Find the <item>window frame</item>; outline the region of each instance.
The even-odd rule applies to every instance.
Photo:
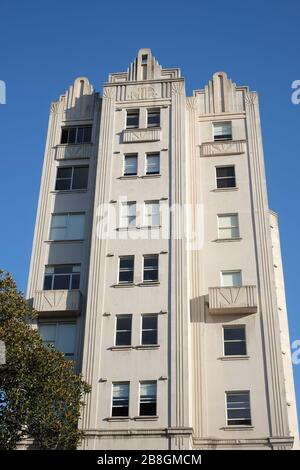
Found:
[[[139,382],[139,398],[138,409],[139,413],[138,416],[141,417],[153,417],[157,416],[158,399],[157,386],[157,381],[153,380],[142,380],[140,381]],[[141,390],[141,385],[145,385],[146,384],[155,384],[155,402],[148,399],[148,402],[146,403],[155,403],[155,413],[143,414],[141,412],[142,399]],[[146,401],[142,402],[145,403],[145,402]]]
[[[65,213],[52,213],[51,216],[50,222],[49,237],[49,241],[54,242],[63,242],[78,241],[82,241],[85,239],[86,219],[86,213],[84,212],[69,212]],[[68,230],[70,230],[70,226],[69,221],[72,217],[73,216],[79,216],[77,215],[83,216],[83,220],[82,235],[84,235],[80,238],[67,238]],[[56,228],[64,228],[66,233],[66,238],[60,238],[56,239],[51,237],[51,231]],[[67,221],[65,226],[57,227],[52,227],[53,219],[53,218],[57,216],[65,216]]]
[[[139,129],[140,123],[140,109],[138,108],[128,108],[130,109],[126,109],[126,116],[125,125],[125,129]],[[128,116],[130,116],[131,115],[137,115],[137,125],[128,125]]]
[[[140,341],[140,345],[145,346],[154,346],[158,345],[158,314],[156,313],[143,313],[141,314]],[[156,341],[155,343],[143,342],[143,332],[150,332],[148,331],[152,332],[152,331],[156,332]],[[152,328],[144,328],[143,325],[144,318],[146,318],[147,317],[152,317],[156,319],[156,329]]]
[[[138,153],[124,153],[123,156],[123,167],[122,176],[128,177],[133,176],[137,176],[138,174]],[[136,172],[134,173],[125,173],[126,165],[126,158],[135,158],[136,162]]]
[[[161,173],[161,159],[160,152],[146,152],[145,155],[145,176],[149,176],[160,175]],[[150,157],[157,156],[158,158],[158,172],[149,172],[147,171],[148,165],[148,157]]]
[[[79,290],[80,288],[81,274],[81,264],[77,263],[78,264],[65,264],[49,265],[45,265],[44,269],[43,286],[42,290],[51,290],[49,291],[58,290]],[[67,289],[53,289],[56,276],[57,277],[62,276],[66,276],[68,275],[70,276],[69,283],[69,288]],[[72,267],[72,271],[68,273],[69,272],[63,273],[47,273],[46,270],[49,269],[53,269],[54,272],[56,267],[57,268],[61,268],[63,267]],[[74,289],[72,289],[73,279],[74,275],[79,275],[78,288]],[[51,289],[45,289],[45,280],[46,276],[50,277],[51,275]],[[75,268],[79,268],[77,271],[73,270]]]
[[[232,126],[232,122],[231,120],[229,121],[216,121],[212,123],[213,138],[213,142],[217,142],[232,141],[233,139]],[[221,134],[220,137],[222,138],[215,138],[219,136],[217,135],[216,137],[215,130],[216,126],[222,124],[226,124],[226,125],[230,124],[230,134]]]
[[[253,425],[252,412],[251,401],[250,390],[233,390],[231,391],[225,391],[225,410],[226,426],[231,427],[241,427],[239,426],[246,427],[252,427]],[[238,395],[241,394],[247,394],[248,396],[248,401],[249,407],[231,408],[228,407],[228,395]],[[248,424],[244,422],[248,419],[244,418],[234,418],[230,418],[228,417],[228,413],[229,409],[249,410],[249,415],[250,417],[248,421],[250,421]],[[241,423],[230,423],[230,421],[238,421]]]
[[[146,200],[144,201],[143,220],[143,225],[146,227],[160,227],[161,225],[161,219],[160,204],[160,200]],[[159,214],[151,212],[150,214],[147,214],[147,206],[151,204],[151,209],[155,203],[158,207],[158,213]],[[157,224],[153,223],[153,216],[154,218],[157,214],[159,219]],[[147,223],[147,217],[151,217],[151,224]]]
[[[132,314],[119,314],[121,315],[116,315],[115,322],[115,333],[114,346],[119,347],[128,347],[132,345],[132,316],[133,318]],[[127,333],[130,332],[130,342],[127,344],[118,344],[117,340],[118,334],[119,333],[125,333],[123,332]],[[124,319],[126,318],[130,319],[130,329],[124,330],[126,329],[118,329],[118,320],[123,319]]]
[[[241,287],[243,286],[243,282],[242,271],[241,269],[232,269],[227,270],[221,270],[220,274],[221,278],[221,287],[227,288],[226,287],[230,288],[231,287]],[[241,283],[239,285],[225,286],[223,283],[223,274],[227,274],[225,273],[240,273],[240,279]]]
[[[123,285],[133,285],[134,283],[134,274],[135,256],[133,255],[126,255],[122,256],[119,256],[118,267],[118,284]],[[122,281],[120,280],[121,266],[120,268],[121,260],[123,260],[124,259],[132,259],[133,261],[133,263],[132,270],[125,270],[125,269],[121,272],[132,272],[132,281]]]
[[[232,240],[239,239],[240,237],[240,233],[239,214],[237,213],[220,213],[218,214],[217,215],[217,224],[218,236],[218,240]],[[232,225],[228,227],[220,227],[220,219],[226,217],[236,217],[237,223],[237,225]],[[226,237],[221,237],[220,235],[222,230],[235,230],[233,229],[237,229],[237,234],[236,236]]]
[[[222,331],[223,351],[223,357],[229,358],[232,357],[247,357],[248,355],[248,347],[246,330],[246,325],[244,324],[236,324],[234,325],[222,325]],[[245,339],[243,340],[225,340],[225,330],[228,329],[242,329],[242,327],[244,331],[244,335]],[[240,354],[226,354],[226,350],[225,349],[226,343],[244,343],[245,348],[245,352],[244,354],[238,353]]]
[[[161,125],[161,108],[157,107],[155,108],[147,108],[147,129],[160,129]],[[158,126],[155,122],[154,125],[149,124],[149,115],[153,114],[158,115]]]
[[[76,145],[91,144],[92,142],[92,133],[93,127],[90,123],[89,125],[75,126],[62,126],[61,129],[61,134],[60,145]],[[80,129],[90,129],[90,139],[86,141],[85,140],[85,131],[83,130],[83,140],[79,142],[78,141],[79,128]],[[75,129],[75,139],[74,143],[69,141],[70,135],[70,131],[71,129]],[[63,138],[62,140],[63,133],[66,129],[68,132],[68,137],[67,142],[62,142]]]
[[[116,382],[112,382],[111,393],[111,407],[110,416],[113,418],[129,418],[130,404],[130,382],[128,381],[120,381]],[[128,394],[127,397],[127,406],[128,412],[126,415],[122,414],[114,414],[113,411],[114,408],[121,408],[121,406],[114,406],[114,386],[118,386],[116,385],[127,385]]]
[[[57,166],[56,170],[55,187],[54,191],[84,191],[88,190],[89,176],[89,165],[73,165],[71,166]],[[82,169],[80,168],[84,168],[88,170],[87,175],[86,187],[82,188],[75,188],[73,187],[74,179],[74,175],[75,169]],[[58,189],[56,188],[57,182],[63,180],[70,180],[70,188],[68,189]],[[60,169],[71,169],[71,177],[67,178],[58,178],[58,173]]]
[[[154,254],[147,254],[143,255],[143,283],[151,284],[152,283],[159,283],[159,254],[152,253]],[[157,279],[149,280],[145,279],[145,259],[152,259],[150,258],[157,259]],[[156,271],[156,269],[146,269],[146,271]]]
[[[215,166],[215,189],[220,190],[230,190],[235,189],[238,187],[237,184],[236,165],[234,164],[230,164],[232,165],[219,165]],[[218,177],[217,172],[218,169],[222,169],[220,168],[233,168],[234,172],[234,176],[232,176]],[[218,180],[233,179],[234,177],[234,181],[235,185],[233,186],[218,187]]]
[[[120,227],[124,229],[133,229],[137,227],[137,201],[127,201],[125,202],[121,202],[120,213]],[[134,207],[134,215],[130,215],[128,211],[129,206],[130,207]],[[130,222],[130,218],[134,218],[134,222],[132,225]],[[124,212],[126,206],[126,215]]]

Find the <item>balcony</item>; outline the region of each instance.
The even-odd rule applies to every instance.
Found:
[[[206,142],[201,145],[201,156],[205,157],[212,156],[237,155],[240,154],[245,153],[245,149],[246,141],[244,140],[237,140],[233,141],[229,140],[227,141],[222,141]]]
[[[64,144],[58,145],[54,147],[55,155],[56,160],[79,159],[88,159],[93,157],[93,146],[90,142],[85,144]]]
[[[213,287],[209,288],[209,313],[214,314],[249,314],[257,312],[257,290],[256,286],[242,286],[240,287]]]
[[[127,129],[123,131],[123,142],[126,143],[144,142],[159,141],[161,138],[161,129],[159,128],[149,128],[145,129]]]
[[[81,292],[78,290],[44,290],[42,291],[36,291],[33,300],[33,308],[40,313],[44,314],[48,313],[55,312],[78,314],[80,313],[81,305]]]

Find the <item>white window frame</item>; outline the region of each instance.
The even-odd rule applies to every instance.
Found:
[[[123,168],[122,175],[126,177],[133,177],[138,175],[138,153],[127,153],[123,154]],[[136,173],[132,174],[129,174],[125,173],[126,165],[126,158],[135,158],[136,162]]]
[[[120,284],[125,285],[130,284],[128,285],[134,284],[134,276],[135,260],[135,256],[133,255],[124,255],[120,256],[119,255],[118,266],[118,276],[117,283]],[[124,281],[120,281],[120,269],[121,259],[125,259],[128,258],[132,258],[133,260],[133,265],[132,274],[133,272],[132,281],[130,282]],[[131,272],[131,270],[126,270],[129,272]]]
[[[233,325],[222,325],[222,329],[223,349],[223,357],[237,357],[241,356],[242,357],[246,357],[248,354],[247,330],[247,329],[245,324],[235,324]],[[241,343],[245,343],[245,354],[235,354],[231,355],[225,354],[225,342],[227,343],[237,342]],[[245,333],[245,341],[239,340],[227,340],[225,341],[225,329],[240,329],[243,328]]]
[[[150,254],[143,255],[143,283],[158,283],[159,281],[160,274],[159,267],[159,255],[154,253]],[[145,273],[145,259],[149,258],[153,257],[152,258],[156,257],[157,259],[157,270],[158,274],[157,279],[153,280],[146,280],[144,275]],[[146,269],[149,271],[150,271],[150,269]],[[152,271],[154,271],[153,269]]]
[[[159,227],[161,224],[160,204],[160,200],[148,200],[144,201],[144,207],[143,222],[144,226],[149,227]],[[158,212],[156,213],[152,211],[153,205],[157,205],[158,207]],[[158,216],[158,223],[153,223],[153,219],[157,214]],[[147,215],[147,207],[151,205],[151,213]],[[151,218],[151,222],[150,225],[147,221],[147,217]]]
[[[238,213],[220,213],[222,214],[217,214],[217,222],[218,236],[218,240],[230,240],[239,239],[240,237],[239,217]],[[220,227],[220,219],[224,218],[227,217],[236,217],[237,224],[226,227]],[[232,229],[237,229],[237,236],[225,237],[221,237],[222,230],[234,230]]]
[[[155,380],[141,380],[143,381],[139,381],[139,391],[138,410],[138,416],[142,417],[146,416],[157,416],[158,412],[158,392],[157,381]],[[141,396],[141,385],[143,385],[144,384],[155,384],[156,388],[155,403],[156,410],[156,414],[154,415],[142,415],[140,414]]]
[[[159,315],[156,313],[143,313],[141,314],[140,329],[140,345],[145,346],[154,346],[158,344],[158,338],[159,324],[158,326]],[[156,331],[156,339],[157,339],[156,343],[143,343],[143,331]],[[143,319],[146,317],[156,317],[156,326],[157,324],[156,330],[154,329],[144,329],[143,326]]]
[[[234,269],[230,270],[223,270],[220,272],[221,282],[221,287],[241,287],[243,286],[243,282],[242,271],[241,269]],[[240,273],[240,278],[241,282],[240,285],[226,286],[223,283],[223,274],[228,274],[231,273]]]
[[[161,108],[155,107],[157,108],[147,108],[147,128],[150,129],[160,129],[161,125]],[[154,113],[159,115],[159,125],[149,125],[148,122],[148,117],[150,113]]]
[[[132,228],[136,228],[137,224],[137,202],[135,201],[127,201],[121,203],[120,212],[120,227],[126,229]],[[134,215],[130,215],[129,212],[129,207],[134,207]],[[130,224],[130,218],[134,218],[134,223]],[[125,213],[125,209],[126,207],[126,211]]]
[[[144,175],[147,176],[157,176],[161,174],[161,156],[160,152],[146,152],[145,155],[145,170]],[[147,173],[148,164],[147,160],[149,155],[149,157],[153,156],[157,156],[158,158],[158,173]]]
[[[115,322],[115,332],[114,345],[117,346],[122,347],[127,347],[132,345],[132,333],[133,315],[131,314],[119,314],[121,315],[116,315]],[[130,343],[127,345],[117,345],[117,333],[120,332],[127,332],[130,331]],[[130,318],[131,322],[131,326],[130,330],[121,330],[117,329],[118,319],[122,318]]]
[[[125,123],[125,129],[129,129],[127,130],[134,129],[139,129],[140,125],[140,120],[141,116],[140,109],[138,108],[131,108],[133,109],[128,108],[127,110],[126,108]],[[138,114],[138,125],[136,126],[127,126],[127,118],[128,114]]]
[[[238,188],[237,179],[236,165],[234,164],[230,164],[232,165],[216,165],[215,168],[215,189],[220,190],[232,190]],[[232,179],[233,177],[234,176],[218,177],[217,174],[217,169],[219,168],[233,168],[234,170],[234,172],[235,186],[223,187],[219,188],[218,185],[218,180],[223,179]]]
[[[110,416],[112,417],[119,418],[117,417],[124,418],[128,418],[130,415],[130,381],[115,381],[117,382],[112,382],[111,391],[111,398],[110,407],[111,405]],[[128,415],[113,415],[113,408],[114,390],[114,385],[122,385],[120,384],[124,384],[128,385]]]
[[[250,390],[229,390],[225,391],[225,413],[226,427],[232,428],[240,426],[245,427],[253,427],[252,411]],[[228,413],[227,398],[228,394],[248,394],[249,400],[249,406],[250,424],[243,424],[243,422],[241,419],[241,424],[229,424]],[[247,409],[249,408],[242,407],[239,409]],[[240,419],[234,419],[237,421]]]
[[[49,241],[56,241],[60,242],[67,241],[80,241],[84,240],[85,236],[85,212],[75,212],[73,213],[52,213],[51,215],[50,224],[49,237]],[[74,216],[82,216],[83,221],[82,232],[82,237],[78,238],[68,237],[68,232],[70,229],[70,219]],[[56,227],[52,227],[52,224],[54,220],[54,217],[57,217],[58,216],[66,217],[66,223],[67,224]],[[51,233],[53,229],[64,229],[65,233],[64,238],[53,238],[51,237]]]
[[[213,136],[212,140],[215,142],[231,141],[233,140],[232,129],[232,121],[216,121],[212,123],[212,130]],[[218,125],[224,125],[222,124],[229,125],[230,127],[230,134],[215,134],[215,130]],[[216,136],[219,136],[217,135],[222,136],[230,135],[230,137],[221,138],[219,139],[215,139]]]

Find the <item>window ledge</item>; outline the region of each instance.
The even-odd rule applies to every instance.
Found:
[[[151,178],[157,178],[162,176],[160,172],[158,175],[158,173],[156,174],[149,174],[140,176],[140,178],[146,178],[144,179]]]
[[[84,193],[88,192],[88,189],[71,189],[69,190],[52,190],[51,193],[54,194],[61,194],[78,193]]]
[[[219,243],[222,242],[233,242],[242,240],[242,237],[236,237],[234,238],[219,238],[212,241]]]
[[[211,191],[213,192],[217,192],[236,191],[240,189],[237,187],[229,187],[227,188],[216,188]]]
[[[116,283],[118,284],[114,284],[110,287],[119,288],[131,288],[136,286],[136,284],[132,283],[127,283],[121,284],[123,283]]]
[[[74,143],[76,142],[72,143],[61,143],[54,146],[51,148],[66,147],[72,146],[89,145],[94,145],[92,144],[94,143],[90,142]]]
[[[134,349],[134,347],[130,345],[128,346],[124,346],[126,345],[122,346],[121,345],[119,346],[113,346],[108,348],[109,350],[116,351],[125,351]]]
[[[155,415],[156,416],[137,416],[132,418],[133,420],[140,421],[155,421],[159,419],[159,416]]]
[[[246,360],[250,359],[250,356],[248,355],[237,355],[233,356],[222,356],[217,359],[225,361],[240,360]]]
[[[137,345],[135,348],[135,349],[140,350],[148,350],[159,349],[160,347],[160,345],[158,344],[148,345],[144,344],[146,345]]]
[[[142,230],[150,230],[159,229],[163,226],[159,225],[146,226],[146,225],[144,226],[143,226],[138,227]]]
[[[145,281],[137,284],[137,285],[141,287],[155,286],[160,285],[160,282],[158,281],[148,281],[150,282]]]
[[[131,418],[127,416],[125,417],[112,417],[104,418],[105,421],[112,422],[125,421],[125,422],[130,420]]]
[[[118,179],[123,180],[128,180],[137,179],[140,177],[137,175],[125,175],[118,177]]]
[[[141,228],[138,226],[133,226],[131,227],[118,227],[117,226],[116,231],[124,231],[137,230]]]
[[[254,426],[250,425],[236,425],[232,426],[225,426],[220,428],[221,430],[228,431],[244,431],[253,430],[254,428]]]

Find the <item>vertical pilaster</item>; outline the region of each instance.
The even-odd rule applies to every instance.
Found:
[[[246,116],[246,123],[249,157],[249,167],[251,182],[251,193],[253,208],[255,233],[254,237],[258,263],[257,270],[260,310],[266,373],[266,384],[269,407],[270,431],[270,437],[289,436],[286,406],[286,399],[280,341],[280,334],[273,265],[272,260],[272,250],[266,187],[259,113],[258,100],[256,93],[250,92],[245,94]]]

